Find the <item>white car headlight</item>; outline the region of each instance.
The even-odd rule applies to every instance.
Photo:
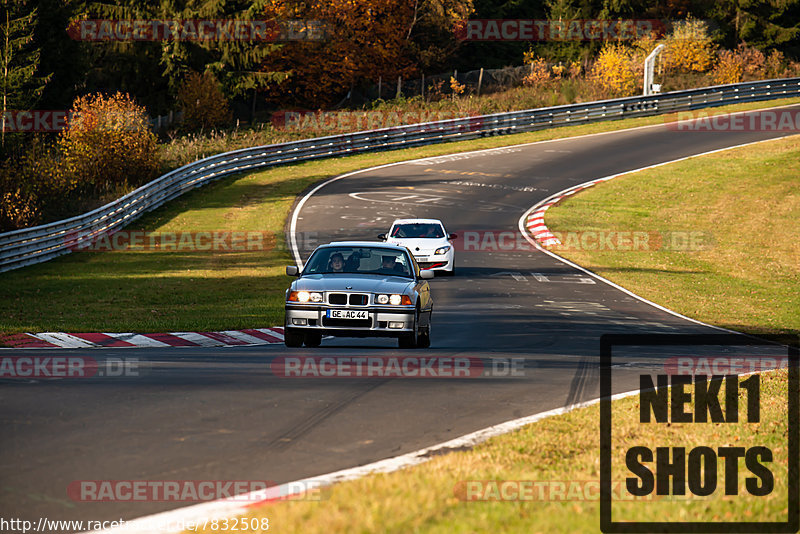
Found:
[[[445,247],[441,247],[435,250],[434,254],[437,255],[444,254],[448,252],[451,248],[450,246],[443,246]]]
[[[323,297],[321,293],[316,292],[312,292],[311,294],[310,292],[310,298],[311,302],[321,302],[323,301]]]
[[[389,296],[384,294],[380,294],[382,295],[377,295],[376,300],[377,304],[387,304],[389,301]]]
[[[395,305],[400,305],[401,303],[401,295],[397,294],[392,294],[389,298],[389,300],[390,304]]]
[[[308,302],[310,298],[310,293],[306,291],[301,291],[297,293],[297,298],[299,302]]]

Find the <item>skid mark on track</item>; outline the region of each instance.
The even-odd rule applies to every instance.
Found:
[[[578,367],[571,383],[568,395],[565,404],[565,408],[570,408],[580,403],[587,395],[592,398],[597,397],[595,392],[599,387],[599,379],[598,375],[599,361],[599,357],[583,356],[579,362]]]
[[[346,393],[343,397],[337,400],[294,425],[277,437],[267,443],[266,448],[268,450],[277,451],[284,450],[291,446],[295,441],[303,436],[328,418],[336,414],[361,397],[387,382],[389,379],[370,381],[369,386],[359,390]]]

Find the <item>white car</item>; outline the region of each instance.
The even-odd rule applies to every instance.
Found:
[[[455,271],[455,260],[454,247],[451,241],[457,238],[457,234],[448,234],[440,220],[434,219],[398,219],[393,222],[388,234],[378,234],[378,239],[391,243],[407,247],[412,253],[421,269],[441,272],[446,275],[453,275]]]

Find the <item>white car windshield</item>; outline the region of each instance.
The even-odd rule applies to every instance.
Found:
[[[401,251],[384,248],[372,247],[326,247],[318,249],[314,252],[303,270],[303,274],[340,273],[376,274],[412,277],[413,269],[406,254]]]
[[[395,238],[426,238],[439,239],[444,237],[444,231],[440,224],[433,223],[411,223],[407,224],[399,224],[394,227],[391,233],[390,237]]]

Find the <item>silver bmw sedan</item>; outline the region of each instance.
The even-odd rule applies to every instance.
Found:
[[[319,346],[323,335],[354,337],[396,337],[401,348],[424,348],[430,346],[431,320],[433,305],[428,279],[433,278],[433,271],[421,269],[408,249],[397,245],[369,242],[333,242],[319,247],[314,251],[301,271],[295,266],[287,266],[286,275],[298,277],[286,291],[285,320],[285,343],[287,347]]]

